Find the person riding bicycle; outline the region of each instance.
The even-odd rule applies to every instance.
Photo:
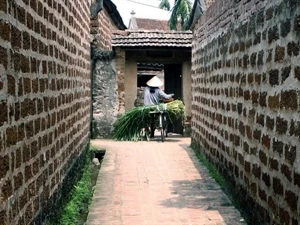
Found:
[[[167,94],[160,88],[163,84],[163,80],[162,82],[157,76],[155,76],[152,78],[146,83],[147,85],[144,90],[144,106],[151,105],[158,105],[160,100],[166,100],[173,99],[171,98],[175,95],[173,93],[169,94]],[[150,137],[153,138],[154,136],[155,126],[155,122],[153,118],[152,117],[151,126],[151,132]]]

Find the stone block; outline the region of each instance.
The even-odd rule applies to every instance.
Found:
[[[285,57],[285,47],[280,46],[276,46],[275,53],[275,62],[283,61]]]
[[[279,85],[279,72],[276,68],[275,70],[270,70],[269,73],[269,82],[271,86]]]
[[[291,120],[291,122],[289,134],[292,136],[294,135],[295,136],[299,138],[300,138],[300,121]]]
[[[270,149],[270,139],[269,135],[262,135],[262,145],[266,147],[268,149]]]
[[[258,103],[259,95],[254,89],[251,94],[252,103],[255,104],[257,104]]]
[[[286,20],[286,21],[281,22],[280,27],[281,33],[281,37],[285,38],[283,37],[285,37],[290,33],[291,29],[291,22],[290,20]]]
[[[2,201],[6,202],[11,195],[13,194],[13,189],[12,182],[9,177],[8,179],[4,180],[1,181],[2,185],[2,194],[1,192]]]
[[[298,35],[300,32],[300,15],[297,15],[294,20],[294,30]]]
[[[259,96],[259,104],[262,106],[266,106],[266,100],[267,92],[261,92]]]
[[[266,154],[263,150],[260,150],[259,153],[259,158],[261,162],[265,165],[267,165],[268,159],[267,155]]]
[[[279,164],[277,159],[269,158],[269,165],[271,169],[278,171],[279,167]]]
[[[34,22],[34,21],[33,17],[30,12],[27,12],[26,15],[27,20],[26,21],[26,26],[29,28],[27,29],[33,30]]]
[[[23,184],[23,175],[20,171],[15,177],[14,175],[14,191],[18,190]]]
[[[259,141],[260,143],[261,139],[261,130],[255,129],[253,132],[253,138]]]
[[[281,75],[282,79],[281,80],[281,84],[283,84],[284,83],[287,78],[288,80],[289,75],[290,77],[291,70],[291,66],[290,66],[283,68],[281,71]]]
[[[11,44],[15,50],[21,49],[22,45],[22,36],[21,32],[17,27],[13,26],[12,25],[11,32],[11,37],[14,37],[11,40]]]
[[[262,175],[262,179],[267,187],[269,188],[271,186],[271,182],[270,175],[267,173],[263,173]]]
[[[275,139],[273,139],[273,143],[272,145],[273,151],[278,152],[281,156],[283,153],[284,147],[284,143]]]
[[[252,67],[255,67],[256,65],[257,57],[257,53],[255,52],[256,53],[252,53],[250,57],[250,63]]]
[[[246,69],[248,68],[249,63],[250,59],[249,61],[249,56],[250,55],[246,54],[243,56],[243,68]]]
[[[258,194],[259,198],[263,201],[267,201],[267,195],[265,191],[266,190],[264,190],[260,188],[259,189]]]
[[[288,121],[280,117],[277,117],[276,120],[276,131],[280,134],[285,134],[287,132],[288,126]]]
[[[268,33],[268,42],[271,43],[274,41],[277,41],[278,40],[280,36],[279,34],[279,30],[277,26],[277,25],[271,28],[269,28]]]
[[[1,31],[0,36],[4,41],[8,41],[9,42],[10,40],[11,26],[8,22],[7,24],[4,20],[1,20],[0,23],[0,29]],[[1,2],[0,4],[1,6]]]
[[[7,11],[7,1],[1,1],[0,4],[0,11],[3,11],[5,14]]]
[[[26,183],[33,177],[31,165],[26,165],[25,167],[25,171],[24,176],[25,174],[24,179],[25,177],[25,183]]]
[[[30,61],[28,57],[21,54],[20,57],[20,68],[23,73],[29,73],[30,71]]]
[[[295,90],[291,90],[289,91],[285,91],[281,92],[281,96],[280,107],[282,108],[294,110],[297,110],[298,106],[298,92]]]
[[[18,148],[16,151],[15,164],[15,168],[17,168],[21,167],[23,161],[22,160],[22,148]]]
[[[290,217],[289,213],[286,209],[282,208],[279,209],[280,224],[283,225],[289,225],[290,223],[291,218]]]
[[[252,135],[252,131],[251,127],[247,125],[246,128],[246,132],[247,136],[251,141],[253,136]]]
[[[297,185],[300,189],[300,173],[294,172],[294,178],[293,176],[294,180],[294,185]]]
[[[25,134],[24,123],[23,123],[19,125],[18,128],[18,142],[23,141],[25,137]]]
[[[265,116],[262,114],[258,115],[256,117],[256,123],[262,125],[260,126],[264,126],[265,122],[264,123],[265,119]]]
[[[269,49],[271,50],[267,50],[267,55],[268,53],[266,60],[266,62],[271,62],[273,57],[273,49]]]
[[[3,101],[1,101],[0,104],[0,128],[4,123],[8,122],[8,107],[7,102]]]
[[[272,197],[273,196],[269,196],[268,199],[268,205],[272,212],[275,214],[277,213],[277,205],[275,201]]]
[[[296,66],[298,67],[295,67],[294,71],[295,77],[299,82],[300,80],[300,67]]]
[[[257,66],[262,66],[264,63],[264,50],[260,50],[262,51],[259,51],[258,55]],[[256,83],[260,83],[259,80],[254,79],[258,82]]]
[[[34,141],[30,144],[31,159],[32,158],[33,158],[37,156],[39,150],[38,143],[36,140]]]
[[[296,213],[297,212],[298,202],[299,196],[295,193],[293,191],[287,190],[285,192],[285,200],[288,204],[290,207],[292,211]]]
[[[273,130],[275,125],[275,120],[272,118],[268,116],[266,118],[266,125],[268,129]]]
[[[273,177],[272,183],[272,187],[275,194],[282,196],[283,196],[283,185],[280,179],[276,177]]]
[[[284,155],[285,153],[285,158],[289,163],[293,165],[296,160],[297,154],[296,146],[292,146],[286,145],[285,148]]]
[[[268,105],[271,109],[276,110],[278,110],[280,106],[279,99],[279,95],[274,95],[276,96],[269,96],[268,99]]]
[[[267,9],[266,12],[266,20],[271,20],[273,17],[274,13],[274,9],[275,8],[271,7]]]
[[[292,172],[288,166],[284,164],[282,165],[281,166],[281,172],[287,179],[288,180],[291,182],[292,180]]]
[[[255,183],[251,183],[250,186],[250,190],[252,194],[256,196],[257,192],[257,184]]]
[[[0,162],[1,160],[0,169],[0,179],[4,178],[7,173],[8,173],[9,169],[9,159],[8,155],[3,155],[5,156],[0,156]]]
[[[244,164],[244,168],[245,172],[250,173],[251,171],[251,163],[247,161],[245,161]]]
[[[40,169],[39,166],[39,161],[40,161],[38,157],[33,163],[32,166],[33,164],[32,169],[32,171],[34,176],[37,175]]]
[[[8,58],[7,49],[1,46],[0,47],[0,64],[1,66],[1,63],[5,70],[6,69],[8,68]]]
[[[16,126],[11,126],[13,127],[8,127],[6,130],[6,146],[9,147],[13,146],[14,145],[18,142],[18,131]]]

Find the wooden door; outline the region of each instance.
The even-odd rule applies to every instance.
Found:
[[[174,93],[174,99],[182,100],[182,65],[180,64],[165,64],[164,69],[164,83],[165,91],[167,94]],[[173,125],[168,127],[168,131],[180,134],[183,134],[183,128],[181,119],[176,121],[175,120]]]
[[[174,99],[182,99],[182,68],[181,64],[166,64],[164,67],[164,81],[165,91],[167,94],[172,93],[174,93]]]

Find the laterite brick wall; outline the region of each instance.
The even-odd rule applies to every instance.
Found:
[[[234,181],[240,189],[240,196],[245,197],[247,205],[258,212],[259,216],[270,224],[298,224],[300,220],[300,71],[300,0],[218,0],[201,16],[194,30],[192,57],[192,142],[202,146],[202,150],[229,180]]]
[[[89,14],[90,0],[85,1],[75,0],[71,1],[61,0],[1,0],[0,5],[0,129],[0,224],[41,224],[49,211],[56,211],[55,200],[60,199],[59,191],[69,178],[69,172],[74,164],[82,154],[89,141],[90,107],[90,47]],[[54,199],[52,206],[51,199]]]
[[[112,32],[119,32],[120,28],[118,28],[118,13],[115,5],[109,0],[103,1],[103,9],[98,14],[98,15],[91,19],[91,35],[93,40],[92,45],[93,50],[92,55],[92,86],[93,94],[92,98],[93,104],[92,133],[91,138],[104,138],[111,137],[113,124],[116,120],[119,112],[118,83],[119,76],[117,72],[116,53],[112,47]]]
[[[97,17],[91,19],[91,24],[90,22],[91,28],[91,33],[94,39],[95,42],[96,40],[95,46],[99,49],[110,51],[112,50],[111,37],[111,32],[112,34],[111,28],[113,23],[111,21],[106,9],[104,8],[98,13]]]

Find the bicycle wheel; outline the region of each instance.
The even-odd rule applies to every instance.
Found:
[[[161,114],[160,117],[160,122],[161,128],[160,126],[161,135],[161,139],[163,143],[165,141],[166,133],[166,118],[165,114]]]
[[[150,131],[148,127],[145,129],[145,135],[146,141],[149,141],[150,139]]]
[[[143,140],[149,141],[150,137],[150,131],[148,127],[144,127],[146,128],[143,128],[140,134],[140,139]]]
[[[164,142],[165,138],[164,134],[164,130],[162,128],[161,131],[161,141]]]

